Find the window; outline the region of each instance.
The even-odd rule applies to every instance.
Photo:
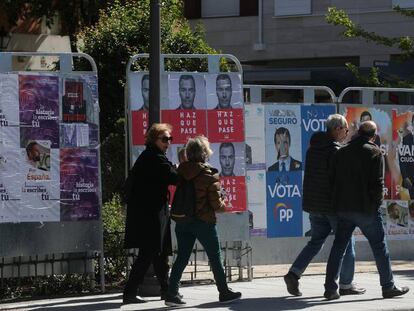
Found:
[[[243,16],[258,16],[258,0],[184,0],[184,16],[188,19],[196,19],[204,17],[220,17]]]
[[[394,6],[399,6],[401,8],[414,8],[414,0],[392,0],[392,4],[394,8]]]
[[[306,15],[311,14],[311,0],[274,0],[274,15],[277,16],[303,15]]]
[[[225,0],[227,1],[219,0],[210,0],[206,1],[202,1],[201,12],[202,17],[209,17],[232,16],[239,16],[240,10],[240,5],[239,0]]]

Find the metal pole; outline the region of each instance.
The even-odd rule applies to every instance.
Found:
[[[160,40],[160,0],[151,0],[150,17],[150,37],[151,35],[150,44],[150,66],[149,70],[150,80],[150,91],[149,98],[150,96],[149,115],[149,125],[160,122]]]

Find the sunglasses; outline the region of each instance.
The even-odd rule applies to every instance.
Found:
[[[159,139],[164,143],[172,142],[173,141],[173,137],[172,136],[166,137],[168,136],[161,136],[163,137],[158,137],[158,139]]]

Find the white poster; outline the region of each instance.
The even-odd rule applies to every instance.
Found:
[[[265,138],[264,115],[264,104],[250,104],[245,106],[245,114],[246,146],[246,163],[247,169],[265,169]]]
[[[20,182],[21,186],[21,197],[19,213],[19,222],[48,221],[60,221],[60,196],[59,149],[50,149],[50,142],[44,141],[32,141],[27,145],[26,149],[21,149],[21,155],[19,161],[19,165],[22,178]]]
[[[386,202],[386,206],[387,216],[386,220],[387,234],[389,239],[398,240],[404,240],[408,239],[409,230],[408,223],[408,201],[396,200],[390,200]]]
[[[0,74],[0,144],[12,147],[19,148],[20,144],[19,115],[19,103],[18,80],[18,74]]]
[[[248,170],[246,174],[246,179],[248,198],[249,220],[250,234],[253,236],[266,236],[267,221],[266,218],[266,177],[265,170]]]

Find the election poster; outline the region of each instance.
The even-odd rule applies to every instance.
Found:
[[[388,239],[397,240],[404,240],[408,238],[409,231],[408,218],[408,201],[395,200],[391,200],[386,202],[387,215],[386,220],[386,225],[387,229],[386,231]]]
[[[97,79],[95,75],[71,75],[61,76],[49,74],[39,74],[0,74],[0,200],[1,204],[0,215],[0,222],[56,222],[65,220],[83,220],[98,219],[100,206],[99,163],[98,155],[99,139],[99,109],[97,87]],[[71,178],[75,179],[73,184],[69,183]],[[70,202],[66,201],[69,196]]]
[[[175,73],[168,75],[168,102],[167,109],[172,110],[181,110],[206,109],[207,107],[206,90],[204,76],[203,74],[195,73]]]
[[[266,169],[267,167],[266,180],[267,223],[267,237],[277,237],[302,236],[302,209],[301,205],[302,199],[302,170],[301,125],[301,111],[299,105],[286,105],[268,104],[265,108]]]
[[[99,169],[98,171],[99,161],[98,154],[96,149],[78,149],[74,148],[70,149],[60,149],[60,181],[61,221],[91,220],[99,218]]]
[[[311,138],[314,133],[323,131],[322,132],[326,131],[326,121],[329,115],[336,113],[336,105],[306,104],[301,106],[301,121],[302,135],[301,133],[302,141],[302,164],[304,168],[306,164],[306,153],[310,145]],[[309,217],[308,213],[304,212],[303,217],[303,231],[305,236],[310,235],[310,224]]]
[[[216,109],[207,111],[208,125],[208,136],[211,141],[216,142],[226,142],[228,141],[233,142],[240,141],[244,141],[245,138],[244,133],[244,109]]]
[[[186,143],[188,139],[194,137],[198,135],[202,135],[206,136],[207,132],[207,119],[206,110],[194,110],[161,110],[161,116],[162,122],[168,123],[173,125],[172,133],[171,133],[174,138],[174,143],[182,144]]]
[[[251,236],[267,236],[266,199],[266,174],[265,170],[246,170],[246,180],[248,196],[249,226]]]
[[[396,195],[395,199],[406,200],[410,200],[414,198],[414,147],[413,124],[413,112],[409,111],[403,112],[399,112],[394,109],[392,113],[393,123],[392,135],[393,141],[392,147],[396,149],[396,152],[392,154],[396,156],[396,165],[397,167],[395,175],[395,189]]]
[[[21,191],[21,181],[23,181],[23,173],[20,169],[21,165],[21,153],[19,148],[11,147],[0,144],[0,201],[1,205],[0,212],[0,223],[15,222],[19,222],[19,211],[21,204],[20,204],[22,192]]]
[[[212,74],[205,75],[206,90],[207,100],[207,109],[242,109],[243,107],[242,95],[241,80],[241,73],[228,73]]]
[[[19,105],[18,74],[0,74],[0,143],[4,146],[12,146],[16,148],[20,148],[20,140],[19,117]]]
[[[336,113],[336,105],[309,105],[301,105],[301,116],[302,138],[302,152],[303,166],[305,166],[306,154],[309,147],[311,137],[314,133],[319,132],[326,132],[326,121],[329,115]]]
[[[0,74],[0,127],[19,127],[19,93],[18,74]]]
[[[149,111],[149,76],[148,72],[141,72],[139,73],[131,73],[129,80],[129,107],[131,111],[141,110],[142,111]]]
[[[65,79],[63,86],[62,109],[63,118],[63,122],[86,122],[87,119],[86,114],[86,100],[84,94],[84,84],[82,80],[76,79]]]
[[[246,167],[248,170],[252,169],[252,170],[256,169],[263,170],[266,168],[265,161],[265,140],[264,113],[265,109],[263,104],[249,104],[245,106],[245,127],[246,131],[245,135],[246,147]]]
[[[395,144],[392,143],[392,122],[391,111],[387,108],[382,108],[346,106],[344,109],[343,114],[348,122],[349,132],[345,142],[348,142],[357,135],[359,127],[362,122],[371,120],[375,122],[377,126],[377,135],[374,142],[380,149],[384,157],[384,184],[383,193],[385,199],[398,199],[397,182],[397,175],[398,167],[396,161]]]
[[[183,74],[170,74],[168,77],[168,104],[161,112],[161,117],[162,121],[173,125],[172,135],[174,138],[174,143],[181,144],[185,144],[188,139],[200,135],[207,136],[207,121],[205,88],[204,75],[200,74],[193,74],[185,73]]]
[[[59,178],[57,150],[50,148],[50,141],[30,141],[25,148],[6,147],[0,144],[0,198],[2,205],[0,212],[0,222],[42,222],[59,221]]]
[[[145,143],[145,134],[149,126],[149,116],[148,112],[144,111],[131,111],[131,126],[132,144],[133,146],[138,145],[144,145]]]
[[[24,147],[29,140],[39,139],[40,140],[49,140],[51,144],[51,148],[59,148],[59,136],[59,79],[57,76],[37,75],[19,75],[19,106],[20,128],[20,141],[21,147]]]

